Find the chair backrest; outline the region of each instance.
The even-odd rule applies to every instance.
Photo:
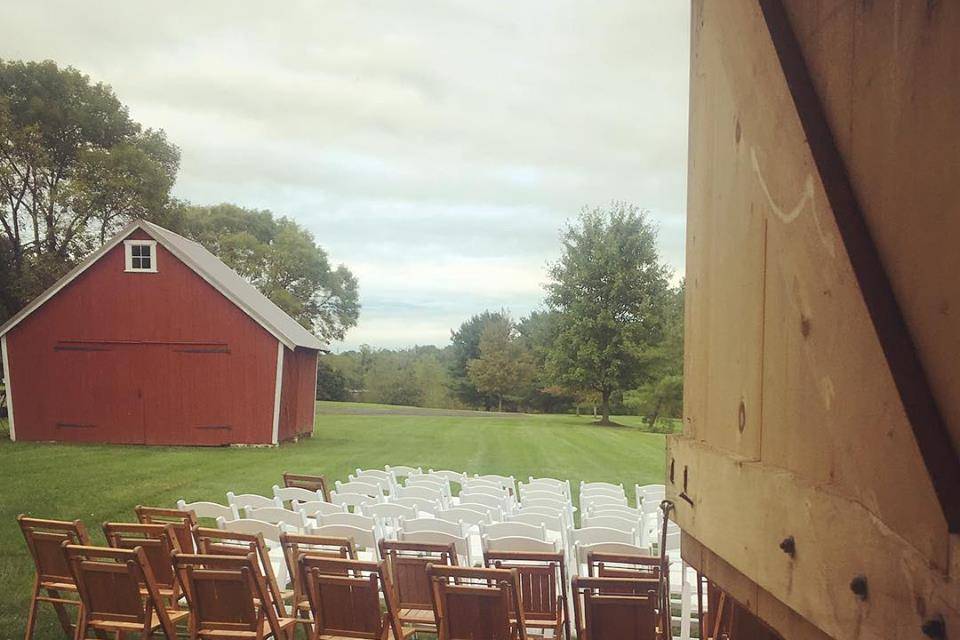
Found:
[[[302,533],[307,525],[305,513],[303,511],[286,509],[281,507],[245,507],[244,510],[245,519],[256,520],[273,524],[281,524],[296,528]]]
[[[545,484],[531,484],[518,482],[519,494],[521,501],[528,496],[535,497],[544,495],[555,496],[558,500],[569,501],[571,497],[561,488],[553,485]]]
[[[579,494],[581,502],[582,502],[584,498],[590,497],[603,496],[626,499],[626,495],[623,489],[620,487],[594,486],[596,487],[582,488]]]
[[[88,620],[137,625],[146,633],[153,627],[153,620],[155,615],[167,638],[176,638],[176,630],[167,613],[167,609],[142,548],[126,549],[72,545],[66,544],[62,551],[71,570],[83,607],[83,616]]]
[[[477,638],[488,640],[527,640],[526,623],[522,607],[516,608],[511,604],[519,601],[519,573],[515,570],[485,569],[429,565],[426,570],[431,583],[432,596],[440,640],[471,640]],[[512,624],[511,614],[516,609],[517,625]]]
[[[571,489],[569,480],[562,480],[554,478],[545,477],[537,478],[530,476],[528,480],[527,484],[531,489],[536,486],[552,487],[556,491],[558,490],[565,494],[568,498],[571,497]]]
[[[491,506],[487,504],[474,501],[471,496],[462,498],[457,508],[468,509],[486,514],[490,521],[501,521],[504,517],[504,512],[502,506]]]
[[[591,640],[622,640],[626,639],[653,640],[657,637],[656,590],[640,593],[645,586],[641,580],[583,577],[577,576],[572,582],[578,637]]]
[[[651,556],[649,548],[639,546],[631,543],[609,542],[598,542],[593,544],[574,543],[575,557],[577,562],[581,565],[585,565],[588,559],[592,553],[599,553],[640,556]]]
[[[373,482],[356,480],[352,481],[344,482],[335,481],[335,494],[358,494],[378,498],[383,496],[383,490],[380,485]]]
[[[619,516],[633,519],[639,522],[643,515],[642,511],[632,507],[616,504],[593,504],[584,512],[590,515],[619,515]]]
[[[285,472],[282,477],[284,486],[290,488],[300,488],[312,491],[319,491],[322,495],[322,499],[326,501],[330,501],[330,495],[325,476],[319,475],[298,474]]]
[[[604,491],[604,490],[625,495],[623,484],[615,484],[607,482],[581,482],[580,484],[580,493],[596,491]]]
[[[320,500],[316,500],[305,502],[301,502],[298,500],[292,500],[292,510],[304,512],[307,517],[315,517],[319,515],[327,515],[333,513],[342,513],[347,512],[346,506],[341,504],[337,504]]]
[[[636,579],[659,580],[661,573],[662,559],[657,556],[592,551],[587,554],[586,561],[589,576],[596,577],[611,577]]]
[[[358,548],[369,550],[376,552],[377,546],[377,538],[373,530],[359,527],[347,524],[331,524],[327,525],[323,525],[312,528],[309,532],[312,535],[327,537],[344,538],[348,539]]]
[[[516,522],[531,525],[543,525],[547,530],[565,533],[566,527],[566,518],[564,514],[559,512],[549,513],[542,513],[535,510],[523,510],[518,513],[506,516],[506,520],[510,522]]]
[[[173,561],[175,570],[186,595],[191,613],[191,626],[196,637],[207,638],[218,635],[237,637],[242,635],[259,638],[264,618],[274,639],[283,637],[279,620],[281,616],[274,607],[262,606],[257,603],[269,602],[273,597],[257,567],[258,561],[253,552],[243,555],[175,554]]]
[[[193,527],[197,525],[197,519],[193,512],[161,507],[155,507],[136,505],[135,512],[138,522],[145,524],[170,524],[174,529],[180,549],[183,553],[191,553],[195,551],[195,543],[192,533]]]
[[[456,566],[458,554],[455,545],[390,541],[380,541],[380,553],[397,596],[397,604],[400,609],[432,609],[431,587],[425,569],[429,564]]]
[[[512,494],[516,494],[516,482],[514,477],[494,474],[487,474],[483,475],[476,475],[475,478],[479,480],[485,480],[495,482],[499,484],[502,487],[509,490]]]
[[[260,508],[273,507],[282,507],[282,502],[274,497],[268,497],[255,494],[237,494],[228,491],[226,495],[228,503],[241,511],[248,507]]]
[[[361,482],[365,484],[372,484],[377,485],[383,494],[392,493],[396,485],[392,477],[384,471],[375,470],[365,471],[358,470],[358,473],[363,475],[349,475],[349,482]],[[383,474],[382,476],[373,474]]]
[[[635,485],[635,490],[636,500],[638,508],[642,506],[646,510],[651,507],[655,509],[659,507],[659,503],[665,498],[666,489],[664,484],[650,484],[646,485]]]
[[[568,522],[572,520],[570,516],[572,513],[572,506],[569,501],[559,500],[555,497],[538,497],[534,498],[522,498],[520,505],[521,511],[528,511],[533,508],[542,507],[546,507],[563,512],[568,519]],[[542,496],[542,492],[537,492]]]
[[[481,504],[493,508],[503,510],[507,507],[507,499],[503,496],[496,496],[483,493],[471,493],[465,494],[461,493],[460,499],[462,504]]]
[[[35,565],[37,577],[41,582],[57,582],[63,584],[74,584],[73,575],[64,555],[62,547],[64,543],[89,547],[91,543],[82,521],[64,521],[33,518],[20,514],[17,519],[29,551]]]
[[[187,502],[181,498],[177,502],[177,509],[181,511],[192,511],[197,519],[202,518],[209,518],[214,519],[221,517],[230,520],[239,518],[239,511],[234,505],[222,505],[214,502],[204,501]]]
[[[380,481],[386,481],[392,484],[394,483],[394,479],[391,473],[384,470],[376,469],[363,469],[357,468],[355,474],[355,478],[375,478]]]
[[[393,591],[386,576],[383,563],[333,559],[304,556],[301,560],[307,580],[309,600],[314,622],[314,637],[348,637],[381,639],[386,636],[386,632],[389,628],[393,638],[402,638]],[[381,613],[381,595],[384,599],[386,611]]]
[[[362,507],[366,505],[384,502],[383,495],[374,496],[358,493],[344,492],[334,491],[331,497],[331,503],[345,507],[353,507],[356,512],[358,507]]]
[[[635,544],[637,537],[635,528],[627,532],[607,527],[592,526],[571,530],[570,535],[571,543],[584,545],[600,543],[618,543]]]
[[[291,577],[294,607],[299,603],[307,599],[307,578],[300,558],[307,556],[343,559],[356,559],[356,554],[352,541],[345,538],[329,537],[301,534],[295,534],[284,532],[281,536],[281,543],[288,572]]]
[[[565,623],[570,619],[567,610],[567,599],[563,596],[567,583],[564,556],[562,552],[539,552],[485,551],[484,556],[484,566],[496,569],[517,570],[519,577],[520,597],[525,617],[528,621],[557,619],[562,617]],[[569,637],[569,628],[567,628],[567,637]]]
[[[520,494],[521,504],[525,504],[531,501],[538,500],[545,500],[554,502],[565,505],[571,504],[570,500],[563,493],[541,490],[531,490]]]
[[[244,557],[252,553],[257,561],[254,566],[264,582],[274,604],[274,609],[280,617],[286,616],[282,596],[282,591],[276,577],[270,555],[270,548],[279,548],[279,531],[275,543],[266,541],[262,533],[196,527],[194,533],[200,553],[204,555],[220,556]]]
[[[433,484],[415,484],[411,485],[398,487],[396,495],[400,498],[416,498],[423,501],[438,502],[442,502],[446,494],[442,489]]]
[[[469,525],[479,525],[485,523],[489,523],[491,519],[488,511],[482,511],[468,507],[455,507],[444,510],[437,511],[435,515],[437,519],[449,522],[460,522]]]
[[[416,518],[409,520],[403,519],[400,523],[400,528],[406,532],[411,533],[425,531],[433,531],[440,532],[456,536],[463,536],[464,533],[459,521],[453,522],[436,518]]]
[[[176,592],[177,582],[172,563],[172,554],[180,551],[175,532],[171,524],[109,523],[104,523],[102,528],[108,547],[131,550],[140,547],[147,562],[157,586],[161,589],[166,589]]]
[[[555,553],[558,551],[556,542],[523,536],[507,536],[499,537],[481,536],[481,542],[484,552],[491,551],[541,552],[542,553]]]
[[[403,478],[407,478],[413,475],[423,474],[421,467],[413,467],[400,465],[394,466],[387,465],[385,468],[386,472],[391,474],[395,480],[399,480]]]
[[[511,537],[516,536],[538,539],[539,540],[546,540],[546,527],[541,524],[530,524],[514,521],[508,521],[497,523],[480,525],[480,532],[482,536],[487,536],[493,538]]]
[[[444,478],[449,483],[458,485],[462,488],[467,476],[465,473],[451,470],[439,470],[429,469],[427,473],[429,475]]]
[[[502,501],[509,499],[510,495],[508,490],[501,487],[493,486],[468,486],[463,488],[459,494],[461,498],[473,495],[484,495],[494,497],[499,499]]]
[[[458,555],[463,559],[469,560],[469,545],[466,537],[433,530],[428,530],[408,532],[402,529],[398,533],[398,538],[400,542],[424,543],[431,544],[454,545]]]
[[[399,504],[395,502],[389,502],[385,503],[363,505],[362,510],[365,515],[381,519],[381,521],[390,521],[396,524],[400,518],[412,519],[418,517],[416,507]]]
[[[585,495],[580,495],[580,506],[582,511],[588,511],[595,507],[606,505],[611,505],[628,506],[626,496],[616,496],[603,494]]]
[[[273,489],[274,498],[282,503],[292,502],[294,500],[302,502],[324,501],[325,499],[323,492],[319,490],[313,491],[299,487],[281,487],[274,484]]]
[[[439,489],[447,496],[451,495],[451,489],[449,481],[445,477],[427,474],[423,474],[408,477],[405,484],[406,487],[419,486],[423,485]]]
[[[482,487],[503,490],[506,489],[501,482],[494,480],[490,480],[473,477],[467,477],[462,485],[462,488],[477,488]]]
[[[616,529],[622,531],[639,531],[640,524],[638,520],[630,517],[624,517],[617,513],[604,514],[604,513],[597,515],[593,512],[582,515],[581,522],[584,527],[602,527]]]
[[[379,523],[375,517],[354,513],[332,513],[334,514],[320,515],[316,518],[319,526],[332,525],[349,525],[379,533],[380,528]]]
[[[217,518],[218,529],[235,533],[241,533],[251,535],[260,535],[267,541],[276,542],[278,547],[279,539],[283,529],[277,524],[259,520],[244,518],[229,521],[222,518]]]

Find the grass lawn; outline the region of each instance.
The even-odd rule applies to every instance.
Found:
[[[341,481],[357,468],[381,468],[386,464],[400,464],[481,473],[568,478],[575,487],[581,480],[623,482],[631,496],[634,483],[662,482],[664,471],[664,436],[639,431],[639,417],[616,417],[626,428],[594,428],[591,417],[471,413],[416,410],[420,415],[383,413],[390,406],[370,406],[371,414],[357,413],[364,405],[320,402],[314,438],[273,448],[205,448],[11,443],[5,435],[0,444],[0,636],[13,638],[22,637],[34,570],[14,518],[20,513],[49,518],[83,520],[96,541],[101,542],[100,522],[132,520],[134,505],[173,506],[176,499],[225,501],[225,491],[269,494],[283,471],[319,473]],[[62,634],[51,608],[42,605],[36,638],[62,638]]]

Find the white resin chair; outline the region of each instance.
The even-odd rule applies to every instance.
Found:
[[[382,488],[378,483],[355,480],[346,482],[335,481],[335,493],[345,493],[365,495],[372,497],[383,497],[384,493]]]
[[[472,562],[469,543],[468,539],[464,536],[459,536],[437,531],[422,531],[408,532],[402,529],[400,529],[398,537],[399,542],[406,542],[436,544],[454,544],[458,556],[460,556],[459,563],[464,566],[470,566]]]
[[[235,532],[254,535],[259,534],[263,537],[273,571],[281,588],[285,587],[290,580],[280,539],[280,535],[283,531],[282,527],[278,524],[252,519],[242,519],[228,520],[219,516],[217,523],[218,529]]]
[[[331,525],[349,525],[364,529],[371,530],[377,540],[384,538],[382,523],[376,517],[354,513],[334,513],[332,514],[317,516],[317,526],[313,528]]]
[[[292,509],[295,510],[303,511],[308,518],[314,518],[320,515],[325,515],[333,513],[343,513],[347,511],[346,506],[321,500],[316,500],[305,502],[301,502],[295,499],[292,503]]]
[[[380,489],[381,493],[391,495],[396,485],[392,477],[384,471],[374,470],[363,471],[358,469],[356,475],[349,475],[349,482],[358,482],[377,485]]]
[[[345,538],[351,540],[358,551],[358,558],[366,560],[379,560],[378,541],[373,530],[346,524],[329,524],[311,528],[307,533],[319,536]]]
[[[462,489],[459,495],[460,499],[475,495],[484,495],[498,498],[505,503],[512,502],[512,497],[507,490],[500,487],[486,486],[475,486],[468,486]]]
[[[460,504],[478,504],[487,506],[491,508],[499,509],[503,512],[508,512],[512,510],[508,498],[501,496],[495,496],[484,493],[470,493],[465,495],[461,492],[460,499]]]
[[[586,568],[587,559],[590,553],[603,553],[627,555],[650,555],[650,549],[629,543],[615,542],[599,542],[590,544],[574,544],[575,557],[582,572],[580,575],[587,575]]]
[[[498,483],[502,487],[508,489],[512,494],[516,494],[516,482],[514,477],[494,474],[486,474],[484,475],[476,475],[475,478],[481,480],[485,480]]]
[[[505,489],[500,482],[492,480],[481,479],[473,477],[467,477],[462,486],[464,489],[470,487],[483,487],[501,490]]]
[[[282,503],[291,502],[295,500],[302,502],[315,501],[323,501],[324,497],[321,491],[312,491],[298,487],[281,487],[274,484],[273,489],[274,498]]]
[[[514,536],[494,538],[487,536],[481,537],[483,552],[492,551],[535,552],[554,553],[558,552],[557,543],[538,539],[519,536]]]
[[[558,510],[541,507],[522,510],[506,517],[506,521],[545,527],[547,540],[557,542],[566,553],[571,552],[568,537],[568,531],[570,527],[567,522],[566,514]]]
[[[367,505],[381,503],[385,501],[384,496],[371,496],[363,494],[334,492],[331,496],[331,503],[349,508],[352,507],[354,512],[360,511],[360,508]]]
[[[490,521],[502,521],[504,518],[504,513],[502,507],[496,507],[466,499],[460,502],[456,508],[463,508],[481,512],[486,514]]]
[[[408,477],[404,487],[408,488],[418,486],[424,486],[440,490],[444,496],[448,497],[452,496],[452,492],[449,481],[444,477],[425,474]]]
[[[665,498],[665,485],[661,484],[638,485],[635,485],[635,491],[637,506],[641,507],[642,504],[656,503],[657,508],[660,502]]]
[[[624,531],[607,527],[603,527],[594,526],[570,530],[570,540],[575,545],[587,545],[599,543],[621,543],[636,545],[636,530]]]
[[[521,501],[527,496],[532,494],[535,497],[539,495],[545,495],[554,496],[558,499],[562,500],[569,501],[569,496],[562,488],[557,486],[539,483],[535,484],[520,482],[518,485],[520,499]]]
[[[365,505],[361,507],[362,514],[378,519],[381,524],[382,531],[384,538],[395,540],[399,529],[401,519],[413,519],[419,516],[418,509],[414,506],[407,506],[391,502],[387,502],[377,504]]]
[[[595,494],[593,495],[580,495],[580,503],[581,511],[589,511],[595,507],[610,505],[623,506],[628,506],[626,496],[618,496]]]
[[[435,515],[437,519],[444,520],[451,522],[459,522],[469,526],[477,526],[491,522],[489,512],[467,507],[458,506],[451,508],[437,511]]]
[[[413,498],[418,499],[425,503],[430,502],[438,502],[442,504],[446,504],[446,495],[443,490],[433,485],[424,485],[411,485],[398,487],[396,495],[400,498]]]
[[[275,498],[270,498],[255,494],[236,494],[228,491],[226,495],[228,504],[240,510],[249,507],[261,508],[268,507],[282,507],[282,503]]]
[[[545,525],[541,523],[540,525],[529,524],[516,521],[509,521],[500,523],[484,524],[480,524],[480,533],[482,537],[497,538],[518,537],[531,538],[543,541],[547,541],[547,534]]]
[[[237,508],[232,505],[223,505],[216,503],[204,501],[186,502],[182,499],[177,501],[177,508],[182,511],[192,511],[197,518],[210,518],[214,519],[222,517],[226,520],[234,520],[239,519],[239,513]]]
[[[616,484],[605,482],[584,482],[582,481],[580,485],[580,493],[591,493],[604,492],[619,495],[625,495],[623,484]]]
[[[537,478],[530,476],[526,485],[532,489],[535,487],[544,487],[561,492],[569,498],[571,497],[571,488],[569,480],[561,480],[547,477]]]
[[[422,469],[418,467],[402,466],[404,465],[393,466],[387,465],[385,467],[385,471],[393,476],[395,482],[399,482],[399,480],[407,478],[413,475],[418,475],[423,473]]]
[[[465,473],[448,470],[439,470],[429,469],[426,475],[443,478],[451,485],[455,484],[462,488],[467,477]]]
[[[420,517],[420,514],[434,514],[443,507],[438,500],[413,497],[391,497],[388,503],[413,508],[417,513],[416,517]]]
[[[308,523],[304,512],[291,510],[280,507],[264,507],[260,508],[252,507],[245,507],[244,514],[246,519],[255,520],[281,525],[284,530],[300,534],[304,533]]]
[[[592,513],[582,515],[582,526],[587,528],[594,527],[601,527],[614,529],[626,532],[633,531],[639,531],[640,525],[639,521],[635,519],[627,517],[623,517],[618,514],[596,514]]]
[[[435,518],[417,518],[410,520],[403,519],[400,523],[400,529],[408,533],[416,533],[429,531],[438,532],[461,537],[465,535],[462,525],[460,521],[452,522]]]

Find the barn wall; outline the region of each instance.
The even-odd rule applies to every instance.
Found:
[[[316,394],[317,352],[313,350],[298,348],[292,351],[288,349],[284,351],[282,389],[279,425],[279,440],[288,440],[302,434],[312,433],[314,416],[314,406]]]
[[[667,488],[676,505],[676,520],[705,552],[683,552],[696,567],[708,556],[721,559],[711,577],[741,593],[744,578],[757,585],[747,606],[791,637],[868,638],[919,637],[923,621],[942,614],[952,629],[960,626],[960,542],[951,537],[852,270],[757,1],[693,1],[687,259],[684,435],[670,441],[666,462],[675,469]],[[855,190],[955,442],[960,432],[960,337],[955,313],[960,307],[960,254],[953,246],[960,230],[959,146],[960,132],[960,3],[886,2],[788,1],[786,6]],[[849,589],[852,578],[867,576],[870,597],[861,601]],[[779,544],[790,535],[796,540],[796,555],[784,554]]]
[[[16,409],[17,440],[56,440],[159,444],[265,443],[271,441],[277,340],[188,267],[158,244],[158,273],[124,273],[124,246],[120,243],[7,334]],[[149,237],[139,230],[130,237]]]

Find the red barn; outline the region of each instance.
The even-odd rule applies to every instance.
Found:
[[[165,445],[273,444],[313,431],[317,356],[323,345],[304,328],[199,244],[142,220],[128,226],[0,328],[11,440],[72,441]]]

